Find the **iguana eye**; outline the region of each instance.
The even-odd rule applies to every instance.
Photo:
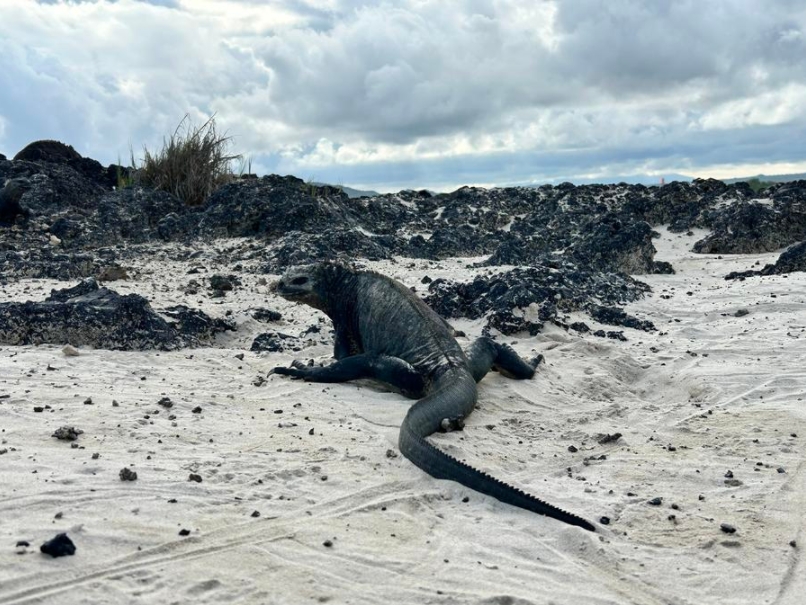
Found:
[[[295,286],[299,286],[304,284],[308,282],[308,278],[303,276],[304,277],[300,277],[294,278],[291,282],[291,284]]]

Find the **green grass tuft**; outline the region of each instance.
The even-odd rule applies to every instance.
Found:
[[[136,171],[137,179],[140,184],[171,193],[188,205],[193,206],[201,205],[216,189],[235,178],[230,163],[241,159],[242,155],[227,155],[230,137],[220,135],[216,129],[214,114],[201,126],[195,127],[186,115],[180,122],[173,134],[163,141],[163,148],[154,154],[144,147],[144,158]]]

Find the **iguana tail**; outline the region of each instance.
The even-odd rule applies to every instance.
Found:
[[[446,454],[427,441],[426,437],[440,429],[444,419],[464,418],[472,411],[477,398],[475,381],[468,371],[456,369],[446,372],[437,382],[434,389],[411,407],[401,426],[399,438],[399,447],[404,456],[428,474],[436,478],[453,480],[469,488],[493,497],[505,503],[556,519],[595,532],[595,527],[585,520],[528,494],[466,464]]]

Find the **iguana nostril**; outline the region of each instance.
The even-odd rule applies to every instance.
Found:
[[[302,276],[300,277],[294,278],[291,282],[292,285],[299,286],[304,284],[308,281],[307,277]]]

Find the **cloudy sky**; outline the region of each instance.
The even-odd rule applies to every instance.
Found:
[[[215,112],[218,126],[233,137],[233,150],[251,157],[253,172],[278,173],[384,191],[408,188],[450,189],[462,184],[514,184],[560,180],[603,179],[620,175],[677,173],[722,177],[806,171],[806,2],[799,0],[413,0],[365,2],[357,0],[0,0],[0,152],[10,156],[36,138],[59,139],[106,164],[160,144],[186,113],[199,123]]]

